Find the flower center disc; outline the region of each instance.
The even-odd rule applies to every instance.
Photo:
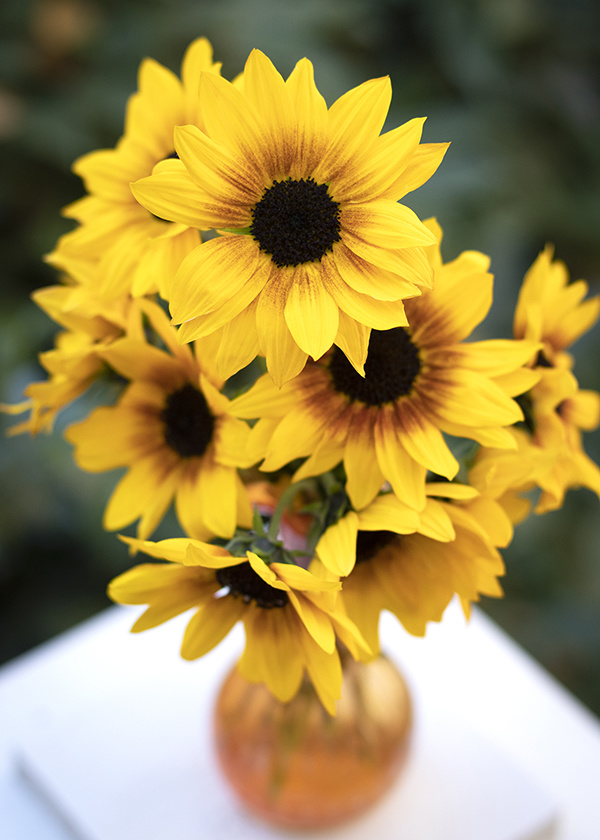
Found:
[[[317,184],[312,178],[296,180],[289,179],[282,181],[276,181],[265,192],[252,211],[253,220],[249,232],[258,243],[261,250],[271,255],[274,263],[281,268],[320,260],[332,247],[335,242],[341,239],[340,233],[339,204],[330,197],[327,184]]]
[[[187,384],[180,389],[168,395],[163,409],[161,413],[161,418],[165,426],[164,433],[166,443],[181,457],[200,456],[204,454],[213,437],[215,419],[209,409],[203,394],[191,384]]]
[[[329,367],[335,389],[349,397],[351,401],[358,400],[370,406],[379,406],[391,402],[410,393],[421,368],[421,363],[418,349],[412,341],[407,331],[402,326],[385,331],[371,330],[367,360],[365,364],[365,378],[361,377],[355,370],[344,354],[338,347],[334,348]]]
[[[356,564],[368,561],[376,557],[379,552],[395,541],[399,540],[399,535],[393,532],[380,530],[378,531],[359,531],[357,535],[356,560]]]
[[[216,570],[216,578],[220,585],[229,588],[229,594],[242,597],[244,603],[256,602],[257,606],[268,609],[278,607],[284,607],[288,602],[288,596],[286,592],[270,586],[255,572],[248,561],[238,565],[221,568]]]

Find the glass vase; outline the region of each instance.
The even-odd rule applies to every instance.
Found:
[[[404,765],[409,746],[412,727],[411,700],[405,681],[396,666],[384,655],[367,664],[355,662],[345,651],[342,655],[343,677],[342,692],[335,717],[330,716],[320,702],[310,682],[305,681],[296,697],[288,703],[279,702],[263,684],[249,683],[234,666],[224,681],[215,705],[214,730],[216,754],[225,778],[246,808],[268,823],[291,828],[314,829],[336,825],[359,815],[375,804],[392,785]]]

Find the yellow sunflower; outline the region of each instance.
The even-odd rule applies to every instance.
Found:
[[[78,280],[65,276],[61,285],[51,286],[36,290],[32,295],[33,300],[44,312],[65,329],[55,335],[53,349],[39,354],[39,362],[49,375],[45,381],[31,383],[25,390],[26,401],[16,405],[0,404],[0,411],[14,415],[30,411],[28,419],[8,430],[11,435],[28,432],[34,435],[41,431],[51,431],[57,414],[70,403],[86,391],[106,367],[98,352],[126,333],[141,332],[141,313],[131,298],[122,298],[108,303],[99,299],[93,290],[93,271],[88,260],[79,266]]]
[[[128,291],[137,296],[158,291],[164,298],[168,297],[170,283],[181,261],[201,241],[198,231],[185,225],[175,225],[155,217],[137,202],[130,190],[130,183],[150,174],[157,162],[174,155],[173,130],[176,125],[189,124],[203,127],[201,106],[198,96],[198,79],[202,73],[220,73],[220,64],[213,63],[212,48],[206,39],[200,37],[189,46],[182,63],[182,79],[152,59],[145,59],[139,68],[138,90],[128,101],[124,133],[115,148],[96,151],[79,158],[73,165],[74,172],[81,177],[89,194],[65,208],[63,214],[79,222],[79,227],[61,238],[49,261],[54,264],[83,255],[98,261],[101,294],[109,299]]]
[[[286,702],[296,694],[306,670],[325,708],[333,715],[341,690],[341,667],[336,645],[336,634],[351,646],[365,645],[356,629],[336,607],[335,595],[340,588],[339,581],[319,579],[305,569],[286,562],[265,563],[256,553],[248,550],[243,556],[234,557],[226,549],[194,540],[182,538],[153,542],[125,539],[131,546],[153,557],[169,561],[165,564],[142,564],[113,579],[107,593],[116,602],[126,604],[148,604],[148,608],[136,622],[131,630],[138,632],[154,627],[190,609],[195,609],[185,631],[181,651],[183,658],[193,660],[205,654],[221,641],[238,621],[243,621],[246,635],[246,647],[238,666],[245,678],[253,682],[263,682],[279,700]]]
[[[153,532],[173,499],[177,515],[186,533],[198,538],[231,537],[237,525],[249,526],[252,520],[251,506],[236,468],[248,465],[245,449],[249,430],[246,424],[232,416],[227,398],[219,392],[220,383],[210,379],[212,348],[196,343],[195,354],[190,346],[178,347],[175,334],[159,307],[140,303],[167,349],[162,350],[138,337],[127,336],[117,340],[98,354],[107,365],[130,382],[115,406],[96,408],[87,419],[68,428],[64,436],[75,446],[75,459],[83,470],[101,472],[120,467],[128,468],[112,495],[105,512],[104,525],[109,530],[120,529],[139,518],[138,535],[143,539]]]
[[[600,297],[585,299],[589,286],[582,280],[569,283],[569,274],[563,262],[553,259],[553,247],[547,246],[538,256],[524,278],[515,312],[514,335],[541,342],[541,350],[530,364],[540,379],[521,398],[526,421],[522,429],[513,431],[519,447],[519,464],[504,453],[485,450],[478,455],[473,479],[488,487],[511,481],[512,489],[528,489],[534,485],[542,489],[535,511],[541,513],[559,508],[568,489],[583,486],[600,496],[600,469],[584,452],[581,433],[597,428],[600,422],[600,396],[597,392],[581,389],[573,373],[574,359],[567,349],[585,332],[594,325],[600,313]],[[523,480],[523,464],[531,464],[528,480]]]
[[[476,252],[465,252],[454,261],[442,265],[437,247],[431,257],[435,270],[434,289],[405,302],[410,326],[371,332],[364,377],[360,377],[337,346],[318,362],[310,362],[296,378],[277,389],[266,374],[245,394],[233,401],[232,409],[238,417],[259,418],[250,435],[250,454],[257,461],[264,457],[261,469],[272,472],[299,458],[308,458],[295,473],[295,480],[326,472],[342,461],[347,475],[347,492],[355,509],[360,510],[370,503],[387,480],[400,500],[419,511],[425,506],[425,482],[427,471],[452,479],[460,468],[442,433],[501,447],[515,447],[514,441],[505,427],[523,418],[521,409],[508,394],[529,386],[537,374],[521,375],[521,366],[530,359],[540,345],[529,341],[496,340],[467,343],[463,341],[490,309],[493,277],[487,272],[488,258]]]
[[[342,96],[328,109],[314,82],[312,64],[303,58],[285,82],[264,54],[255,49],[249,56],[241,84],[234,85],[214,74],[201,74],[200,85],[205,131],[193,125],[176,129],[175,148],[180,159],[161,162],[152,175],[131,186],[136,199],[158,217],[202,229],[215,229],[223,234],[194,249],[183,262],[171,290],[170,306],[182,343],[213,332],[225,324],[249,317],[256,327],[260,351],[278,385],[300,372],[308,356],[319,359],[334,343],[341,347],[357,370],[362,371],[370,327],[382,330],[406,324],[402,300],[431,285],[431,270],[422,247],[435,242],[435,237],[399,199],[425,182],[436,170],[449,144],[420,144],[423,119],[415,119],[381,136],[392,94],[389,78],[370,80]],[[222,375],[228,377],[245,362],[233,359]]]
[[[425,634],[427,622],[440,620],[452,597],[457,594],[468,618],[471,603],[479,600],[481,595],[500,598],[503,593],[497,578],[504,574],[504,564],[496,546],[505,546],[513,535],[510,522],[494,499],[478,497],[474,489],[465,485],[443,483],[429,486],[427,492],[443,498],[428,497],[421,524],[416,532],[402,534],[391,528],[358,530],[356,544],[356,565],[342,583],[342,599],[348,615],[360,630],[374,655],[379,651],[378,627],[381,610],[390,610],[411,634],[421,636]]]

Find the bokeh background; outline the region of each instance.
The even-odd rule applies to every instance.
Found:
[[[81,182],[69,171],[72,160],[90,150],[114,145],[122,131],[125,103],[135,88],[138,62],[149,55],[177,72],[185,47],[195,36],[209,37],[229,79],[239,72],[253,46],[265,50],[285,76],[303,55],[315,62],[317,82],[329,103],[350,87],[374,76],[391,75],[394,94],[388,127],[426,114],[425,141],[453,141],[439,173],[406,202],[423,217],[436,215],[445,230],[443,254],[449,260],[466,248],[488,252],[496,278],[494,306],[478,337],[509,337],[521,277],[546,242],[552,242],[574,278],[586,277],[594,294],[600,290],[600,5],[593,0],[294,0],[6,0],[0,6],[0,401],[18,402],[27,383],[43,377],[35,357],[52,345],[55,327],[29,300],[30,291],[56,280],[41,258],[71,226],[59,209],[82,194]],[[7,660],[107,606],[106,581],[130,564],[124,546],[100,528],[101,514],[117,475],[87,475],[77,471],[61,431],[83,412],[77,405],[60,417],[54,436],[4,438],[3,432],[13,421],[0,416],[0,661]],[[524,522],[507,552],[506,599],[484,602],[485,610],[591,708],[600,715],[600,504],[589,491],[571,491],[561,511]],[[576,344],[576,373],[583,387],[600,389],[600,331],[599,327]],[[586,451],[600,460],[600,433],[586,435]]]

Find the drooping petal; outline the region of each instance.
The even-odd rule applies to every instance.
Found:
[[[317,359],[330,349],[338,332],[339,320],[339,309],[323,284],[318,267],[312,264],[304,264],[295,271],[293,280],[290,286],[284,310],[285,320],[294,340],[303,352]]]
[[[285,274],[281,272],[276,275],[266,284],[260,295],[256,313],[258,340],[261,352],[266,358],[269,372],[278,386],[291,379],[301,371],[309,355],[300,348],[294,339],[285,320],[285,309],[290,286],[293,281],[293,270],[287,270]]]
[[[385,412],[380,412],[379,422],[395,422],[397,434],[403,446],[412,458],[427,469],[451,480],[458,472],[459,464],[451,452],[440,431],[424,414],[415,404],[415,399],[404,399],[397,402],[393,416],[386,418]]]
[[[420,514],[400,500],[395,494],[387,492],[377,496],[369,506],[359,512],[359,529],[367,531],[390,531],[400,534],[414,533],[418,529],[420,522]]]
[[[403,302],[399,300],[391,301],[379,301],[372,297],[357,292],[348,285],[339,274],[336,267],[331,260],[324,260],[321,265],[325,287],[341,310],[351,318],[366,326],[374,329],[385,330],[398,326],[408,326]]]
[[[186,660],[193,660],[202,656],[219,644],[242,617],[245,609],[245,604],[239,599],[225,596],[221,598],[214,598],[204,604],[191,618],[184,633],[181,648],[181,657]]]
[[[180,323],[214,311],[237,295],[255,273],[260,262],[258,249],[253,241],[247,236],[228,235],[211,240],[203,244],[190,253],[183,262],[173,282],[170,305],[174,323]]]
[[[141,179],[131,184],[131,190],[136,200],[154,215],[159,218],[206,230],[212,229],[214,219],[210,216],[195,181],[191,178],[182,162],[177,160],[167,160],[156,167],[152,175]],[[227,206],[222,213],[219,224],[224,227],[242,227],[247,224],[248,214],[243,208],[235,207],[231,209]]]
[[[335,339],[335,345],[341,349],[357,372],[364,377],[364,365],[367,357],[369,341],[371,329],[365,325],[358,322],[351,318],[342,310],[339,311],[339,324],[338,333]]]
[[[337,575],[344,577],[350,573],[355,563],[356,551],[356,542],[359,518],[355,511],[349,511],[344,517],[326,530],[320,538],[316,548],[316,553],[319,558],[330,571]]]
[[[236,473],[233,468],[220,465],[206,456],[197,469],[184,470],[178,484],[175,500],[178,517],[190,535],[202,539],[205,532],[224,538],[232,537],[236,529],[237,497]]]
[[[408,505],[418,511],[423,509],[425,505],[425,485],[426,469],[415,461],[408,453],[404,447],[402,438],[396,433],[392,424],[377,422],[374,429],[375,450],[380,470],[391,485],[397,496]]]
[[[270,264],[263,260],[257,269],[246,281],[236,296],[230,298],[218,308],[205,314],[194,317],[182,324],[178,332],[178,341],[183,344],[211,334],[221,328],[243,312],[245,308],[252,304],[268,281],[271,269]],[[186,301],[182,300],[182,304],[184,307]]]
[[[355,421],[350,423],[347,440],[344,449],[344,463],[347,475],[347,484],[346,489],[355,509],[359,510],[367,506],[375,497],[383,485],[385,478],[380,466],[373,458],[373,421],[367,413],[356,417]]]

